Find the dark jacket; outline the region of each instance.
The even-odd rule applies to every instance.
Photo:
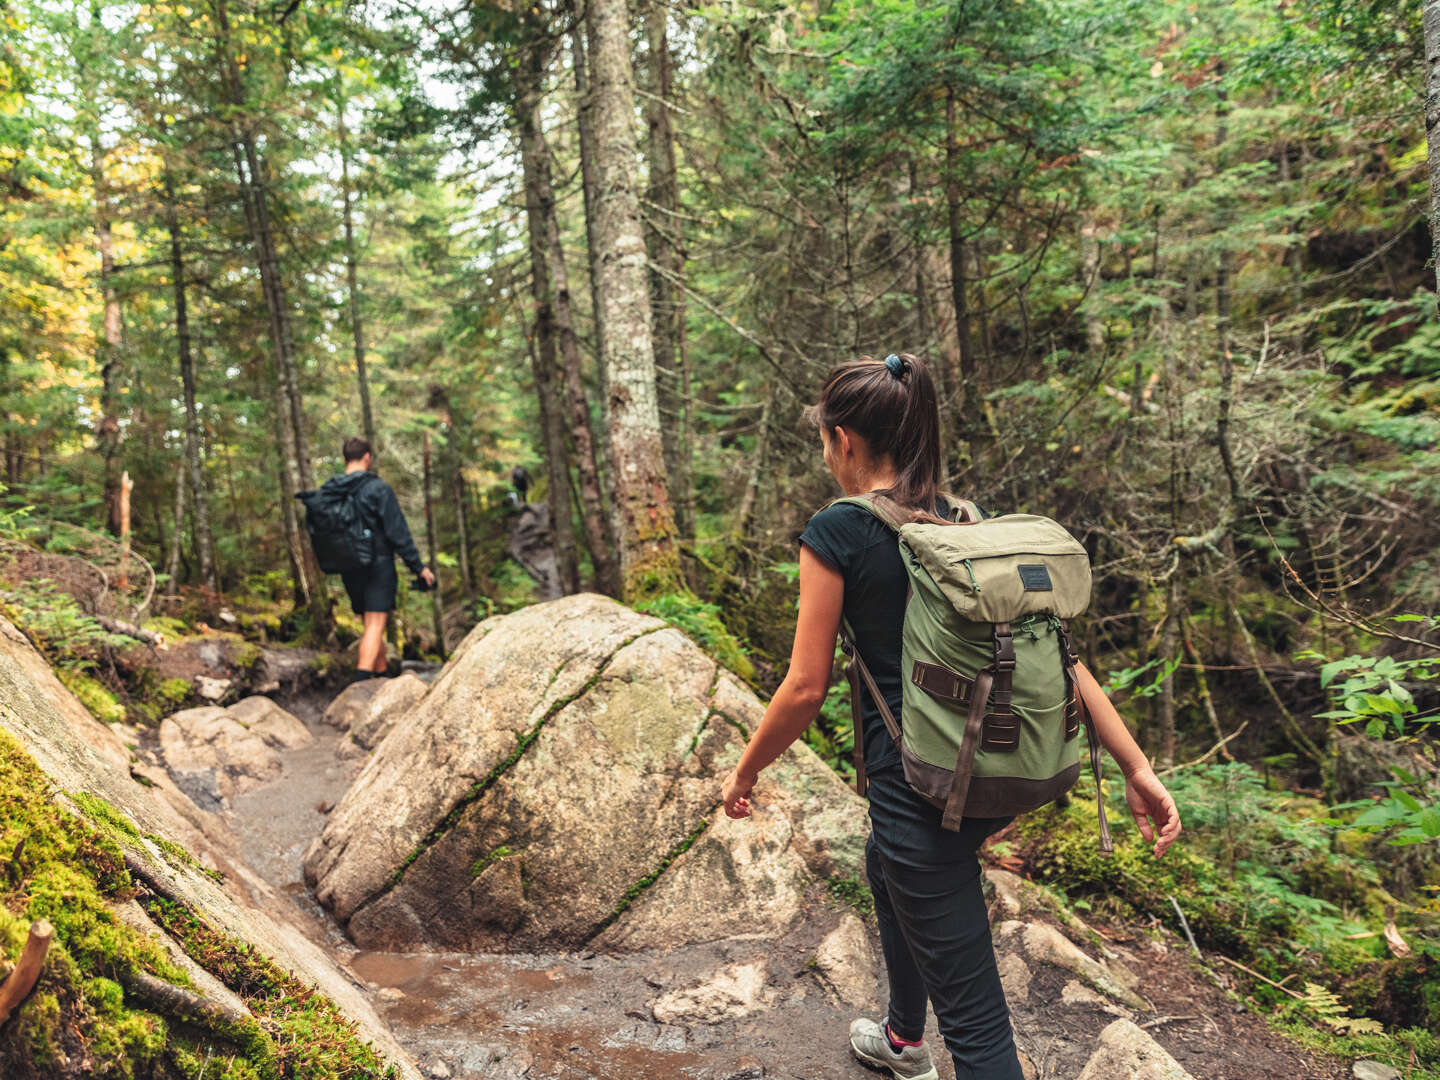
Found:
[[[392,488],[375,474],[365,471],[357,471],[332,477],[325,482],[324,489],[331,491],[348,491],[358,502],[360,511],[367,525],[371,528],[377,561],[398,556],[413,573],[418,575],[425,567]]]

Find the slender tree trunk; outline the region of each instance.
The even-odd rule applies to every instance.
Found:
[[[736,540],[743,544],[751,539],[754,520],[761,505],[760,492],[766,478],[766,467],[769,456],[773,418],[779,382],[772,378],[768,384],[757,433],[756,445],[736,521],[735,532]]]
[[[655,391],[655,370],[644,242],[641,230],[635,169],[638,149],[634,125],[633,73],[628,35],[629,13],[625,0],[590,0],[586,9],[592,79],[597,189],[594,223],[600,304],[601,358],[609,404],[609,461],[614,493],[611,507],[620,565],[622,597],[628,600],[678,586],[681,580],[673,514],[666,485],[659,413]]]
[[[182,461],[175,474],[175,481],[172,536],[167,561],[167,576],[166,595],[172,598],[178,595],[179,576],[185,521],[185,497],[187,485],[186,469],[183,460],[188,460],[190,437],[187,432],[182,449]]]
[[[364,437],[378,451],[365,360],[366,349],[358,286],[358,274],[353,225],[352,191],[349,173],[349,155],[344,115],[345,103],[342,91],[337,97],[337,133],[342,171],[343,222],[345,235],[348,302]]]
[[[554,217],[553,192],[549,174],[549,158],[541,127],[541,80],[545,65],[544,49],[538,32],[526,47],[527,56],[521,61],[517,104],[534,298],[534,344],[532,362],[544,443],[553,536],[562,589],[568,594],[578,591],[578,561],[570,504],[570,477],[561,388],[557,382],[557,340],[552,273],[549,257],[550,225]]]
[[[458,556],[464,595],[467,603],[475,600],[475,589],[471,564],[466,485],[462,468],[457,456],[451,472],[452,488],[455,509],[459,549]]]
[[[1167,608],[1162,626],[1161,663],[1167,665],[1167,672],[1162,682],[1160,698],[1160,731],[1161,741],[1159,757],[1164,768],[1174,766],[1176,734],[1174,672],[1168,669],[1177,654],[1178,609],[1180,598],[1178,574],[1171,577],[1168,591]]]
[[[603,334],[600,326],[601,306],[598,288],[599,274],[597,267],[598,247],[595,237],[596,205],[598,201],[598,180],[596,170],[597,151],[594,132],[593,105],[582,22],[574,0],[566,0],[566,14],[570,24],[571,55],[577,102],[577,118],[581,163],[582,193],[585,216],[589,285],[597,343]],[[604,385],[605,374],[603,365],[599,365],[603,426],[608,428],[608,407]]]
[[[312,632],[321,639],[333,636],[333,621],[325,578],[319,571],[311,546],[301,537],[294,495],[298,490],[315,486],[294,352],[293,336],[271,219],[265,173],[247,113],[243,81],[233,53],[226,0],[213,0],[218,35],[219,65],[234,114],[231,124],[232,151],[246,219],[255,247],[273,347],[277,441],[281,450],[282,518],[300,594],[310,609]]]
[[[449,653],[445,636],[443,614],[444,609],[441,582],[438,572],[438,562],[437,541],[432,498],[432,462],[430,434],[427,429],[422,436],[423,496],[429,564],[436,572],[435,583],[431,591],[433,628],[442,658]]]
[[[1440,0],[1422,0],[1422,15],[1425,61],[1425,88],[1424,113],[1428,147],[1428,164],[1430,199],[1429,220],[1432,237],[1432,258],[1437,284],[1437,303],[1440,303]]]
[[[645,235],[647,252],[652,265],[650,284],[658,404],[666,466],[677,528],[680,536],[693,536],[689,433],[689,400],[681,385],[688,381],[685,360],[685,319],[683,283],[685,259],[674,142],[669,103],[672,93],[672,61],[668,40],[668,8],[662,0],[648,0],[646,11],[647,50],[650,92],[645,104],[648,131],[647,152],[649,175]]]
[[[165,219],[169,236],[179,363],[185,414],[185,459],[182,471],[187,477],[192,497],[194,528],[193,532],[201,583],[212,592],[218,591],[208,499],[201,468],[201,430],[198,415],[195,365],[192,350],[192,337],[188,313],[185,268],[182,251],[180,226],[176,210],[173,180],[167,165],[164,172]]]
[[[1092,220],[1086,220],[1081,224],[1080,237],[1082,288],[1087,294],[1083,307],[1083,314],[1086,331],[1087,346],[1092,355],[1098,355],[1105,345],[1105,326],[1100,314],[1097,292],[1099,288],[1101,257],[1097,224]],[[1138,386],[1136,392],[1138,398]]]
[[[618,586],[613,537],[605,516],[594,430],[584,389],[581,352],[576,332],[568,269],[561,238],[550,167],[550,150],[543,131],[540,114],[540,89],[544,74],[544,56],[537,46],[533,51],[524,101],[534,100],[530,121],[521,124],[532,140],[533,182],[537,192],[533,210],[541,216],[534,226],[544,234],[545,258],[550,276],[553,323],[563,372],[564,412],[556,415],[568,416],[568,428],[574,444],[582,523],[599,590],[616,596]],[[527,200],[527,216],[531,208]]]
[[[121,431],[118,406],[122,353],[121,309],[115,286],[114,248],[111,227],[112,208],[104,167],[104,157],[98,136],[91,136],[92,170],[96,206],[95,231],[100,259],[100,284],[103,306],[102,334],[97,343],[97,360],[102,380],[99,423],[97,429],[98,445],[103,461],[103,491],[106,525],[112,534],[119,535],[121,526],[119,512]]]
[[[946,110],[946,182],[947,222],[949,238],[951,287],[959,365],[956,410],[958,415],[964,415],[982,395],[977,376],[971,334],[962,198],[960,183],[959,141],[957,127],[957,105],[953,91],[947,89]],[[977,424],[973,415],[965,426],[970,429],[972,438],[980,433],[984,425]]]

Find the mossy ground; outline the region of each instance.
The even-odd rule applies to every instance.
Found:
[[[122,846],[139,847],[140,834],[131,821],[104,800],[82,793],[69,796],[79,815],[54,802],[52,785],[19,743],[0,731],[0,847],[7,855],[0,877],[0,965],[16,960],[33,920],[47,918],[56,933],[35,991],[0,1030],[0,1075],[7,1080],[68,1080],[79,1077],[136,1080],[331,1080],[384,1076],[386,1067],[332,1004],[241,942],[215,932],[182,906],[143,893],[138,898],[191,956],[239,994],[258,1020],[237,1025],[162,1016],[134,1002],[124,986],[139,972],[191,990],[191,981],[160,946],[116,918],[109,905],[137,898],[137,890],[125,866]],[[191,859],[181,847],[160,842],[168,858]]]

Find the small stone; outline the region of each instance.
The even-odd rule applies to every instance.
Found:
[[[1402,1075],[1396,1068],[1371,1060],[1359,1060],[1352,1065],[1352,1073],[1356,1080],[1400,1080]]]
[[[380,1000],[388,1002],[396,1002],[404,999],[406,996],[404,992],[398,988],[394,987],[384,987],[378,991],[377,996]]]
[[[193,683],[197,696],[205,700],[215,702],[223,700],[232,689],[234,684],[232,680],[201,675],[196,677]]]
[[[747,1015],[759,1005],[765,982],[765,972],[763,962],[735,965],[721,970],[707,983],[662,995],[651,1004],[656,1021],[666,1025],[710,1024]]]
[[[1023,959],[1016,953],[1007,951],[998,957],[997,964],[1007,1002],[1013,1007],[1028,1000],[1031,975],[1030,969]]]
[[[1149,1007],[1134,991],[1127,988],[1123,983],[1103,962],[1093,959],[1051,925],[1042,923],[1034,923],[1025,928],[1023,938],[1026,951],[1033,961],[1048,963],[1078,975],[1094,987],[1134,1009],[1144,1010]]]
[[[862,921],[854,915],[847,915],[842,918],[840,925],[823,940],[815,956],[815,968],[825,986],[841,1004],[854,1008],[862,1008],[874,1000],[876,984],[876,969],[867,929]]]
[[[452,1075],[450,1068],[442,1061],[436,1061],[427,1068],[426,1075],[434,1080],[448,1080]]]
[[[1193,1080],[1190,1074],[1151,1037],[1130,1020],[1121,1019],[1113,1022],[1101,1032],[1098,1047],[1076,1080]]]
[[[1063,1004],[1074,1006],[1090,1006],[1115,1015],[1130,1018],[1132,1014],[1122,1006],[1108,1000],[1098,993],[1075,980],[1068,980],[1061,989],[1061,1000]]]

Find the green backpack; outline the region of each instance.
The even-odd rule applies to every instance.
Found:
[[[901,753],[907,783],[928,801],[944,810],[942,826],[957,831],[962,817],[1010,817],[1052,802],[1073,787],[1080,773],[1079,726],[1084,719],[1096,781],[1102,852],[1112,848],[1100,785],[1100,744],[1078,689],[1074,671],[1078,660],[1066,620],[1084,613],[1090,599],[1091,571],[1086,549],[1055,521],[1037,515],[1013,514],[983,519],[974,503],[944,496],[958,511],[958,521],[910,512],[884,496],[871,494],[835,500],[863,507],[896,533],[909,582],[902,643],[902,730],[856,649],[848,622],[842,629],[855,731],[854,760],[860,794],[866,792],[860,707],[862,679]]]

